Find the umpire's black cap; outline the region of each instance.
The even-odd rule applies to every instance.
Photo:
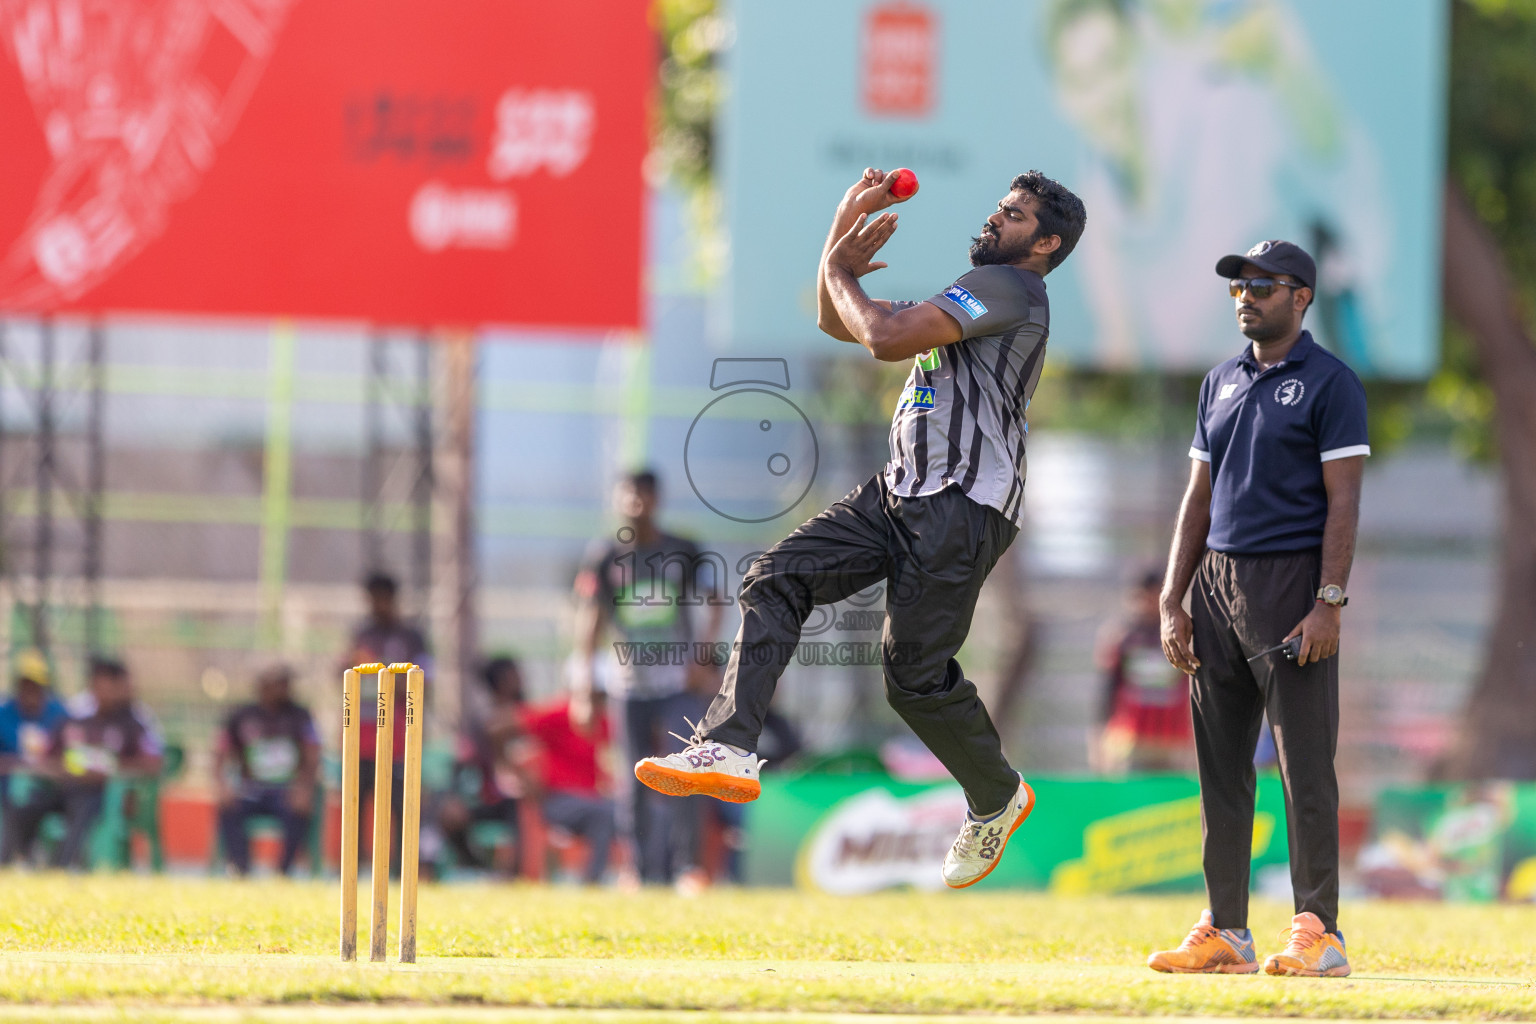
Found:
[[[1307,252],[1292,242],[1281,240],[1267,240],[1254,245],[1245,255],[1226,255],[1217,262],[1215,269],[1219,276],[1229,279],[1238,277],[1244,264],[1252,264],[1269,273],[1292,275],[1307,287],[1315,289],[1316,275],[1315,261]]]

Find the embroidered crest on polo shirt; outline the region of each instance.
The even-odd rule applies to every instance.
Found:
[[[1236,383],[1227,383],[1222,386],[1217,398],[1219,400],[1225,400],[1231,398],[1235,392],[1238,386]]]
[[[1305,390],[1303,382],[1296,378],[1289,378],[1277,386],[1274,396],[1277,403],[1283,406],[1288,407],[1299,405],[1304,396]]]

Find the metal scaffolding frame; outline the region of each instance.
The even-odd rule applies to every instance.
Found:
[[[411,335],[407,338],[414,372],[410,377],[396,373],[389,356],[400,339],[381,333],[370,340],[366,362],[363,417],[364,445],[360,496],[363,508],[363,561],[366,572],[389,571],[385,535],[397,529],[390,521],[390,508],[401,489],[396,483],[401,473],[409,475],[403,491],[409,507],[409,588],[414,593],[416,607],[424,612],[428,606],[432,582],[432,505],[434,482],[434,438],[432,393],[433,345],[425,335]],[[392,415],[404,428],[407,444],[391,446],[387,419]]]
[[[47,317],[30,322],[36,338],[36,361],[24,359],[18,351],[21,321],[0,319],[0,577],[16,603],[23,608],[30,643],[47,653],[55,648],[54,622],[57,588],[65,558],[58,527],[60,496],[80,528],[77,578],[83,625],[79,643],[83,656],[99,653],[102,645],[101,580],[103,565],[102,499],[105,483],[104,416],[105,332],[97,321],[84,322],[75,331],[63,331],[60,321]],[[61,412],[68,412],[71,399],[84,399],[78,432],[61,431]],[[73,466],[61,458],[61,444],[73,436],[81,442],[83,465]],[[61,332],[80,335],[73,360],[60,360],[69,347],[61,342]],[[31,518],[30,545],[23,544],[17,520]],[[22,397],[13,410],[5,407],[3,399],[14,390]],[[30,517],[18,508],[31,491]],[[22,553],[29,554],[29,573],[22,574]]]

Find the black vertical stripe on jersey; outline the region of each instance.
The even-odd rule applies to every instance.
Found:
[[[1002,397],[999,403],[1003,419],[1001,424],[1005,437],[1010,430],[1022,434],[1025,417],[1023,406],[1030,377],[1038,358],[1039,346],[1038,341],[1019,367],[1018,376],[1011,387],[1001,387]]]
[[[1010,391],[1005,377],[1011,361],[1009,358],[1022,326],[1000,337],[1000,349],[993,374],[999,392],[1006,397]],[[968,492],[979,471],[980,451],[982,437],[979,429],[973,443],[972,460],[963,486]],[[1005,402],[1003,407],[1005,434],[1007,424],[1013,422],[1012,408]],[[1017,487],[1017,474],[1015,474],[1015,482],[1013,486]],[[1012,497],[1011,489],[1008,498]]]
[[[905,476],[905,449],[903,438],[905,423],[905,419],[899,406],[893,421],[891,431],[892,460],[895,468],[891,484],[892,488],[899,487]]]
[[[1024,425],[1027,419],[1026,408],[1030,382],[1034,376],[1044,348],[1043,343],[1038,340],[1022,364],[1011,396],[1005,405],[1008,426],[1017,429],[1021,436],[1025,432]]]
[[[911,488],[914,493],[919,493],[925,480],[928,462],[927,412],[912,413],[913,434],[912,459],[915,469]],[[918,378],[924,386],[932,386],[928,370],[917,368]]]
[[[1015,470],[1015,477],[1004,503],[1003,513],[1011,518],[1016,512],[1022,501],[1024,480],[1016,468],[1023,461],[1027,434],[1025,427],[1027,420],[1027,411],[1022,405],[1031,380],[1035,376],[1045,348],[1045,342],[1042,336],[1035,344],[1020,370],[1020,374],[1015,387],[1013,400],[1010,404],[1010,415],[1014,417],[1017,428],[1017,437],[1013,463]]]
[[[1009,391],[1006,379],[1006,375],[1009,364],[1009,357],[1014,346],[1015,341],[1023,326],[1009,332],[1001,337],[998,357],[993,371],[993,375],[998,385],[999,391],[1005,394]]]
[[[961,483],[962,489],[969,493],[978,475],[984,434],[980,424],[981,402],[981,385],[977,368],[973,363],[973,356],[970,351],[961,352],[962,357],[966,362],[970,378],[969,400],[972,411],[971,423],[972,433],[967,467],[964,479]],[[951,473],[957,467],[951,466]]]
[[[962,368],[972,384],[968,390],[974,394],[978,387],[969,361],[968,342],[962,341],[955,344],[954,372],[951,382],[952,405],[947,433],[948,446],[941,481],[952,481],[962,458],[961,442],[967,415],[967,397],[962,391]],[[974,412],[971,417],[974,421]]]

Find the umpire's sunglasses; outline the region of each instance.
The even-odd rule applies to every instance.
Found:
[[[1257,299],[1268,299],[1277,287],[1285,287],[1293,289],[1307,286],[1299,283],[1279,281],[1275,279],[1266,277],[1255,278],[1235,278],[1229,280],[1229,293],[1234,298],[1239,296],[1245,288]]]

